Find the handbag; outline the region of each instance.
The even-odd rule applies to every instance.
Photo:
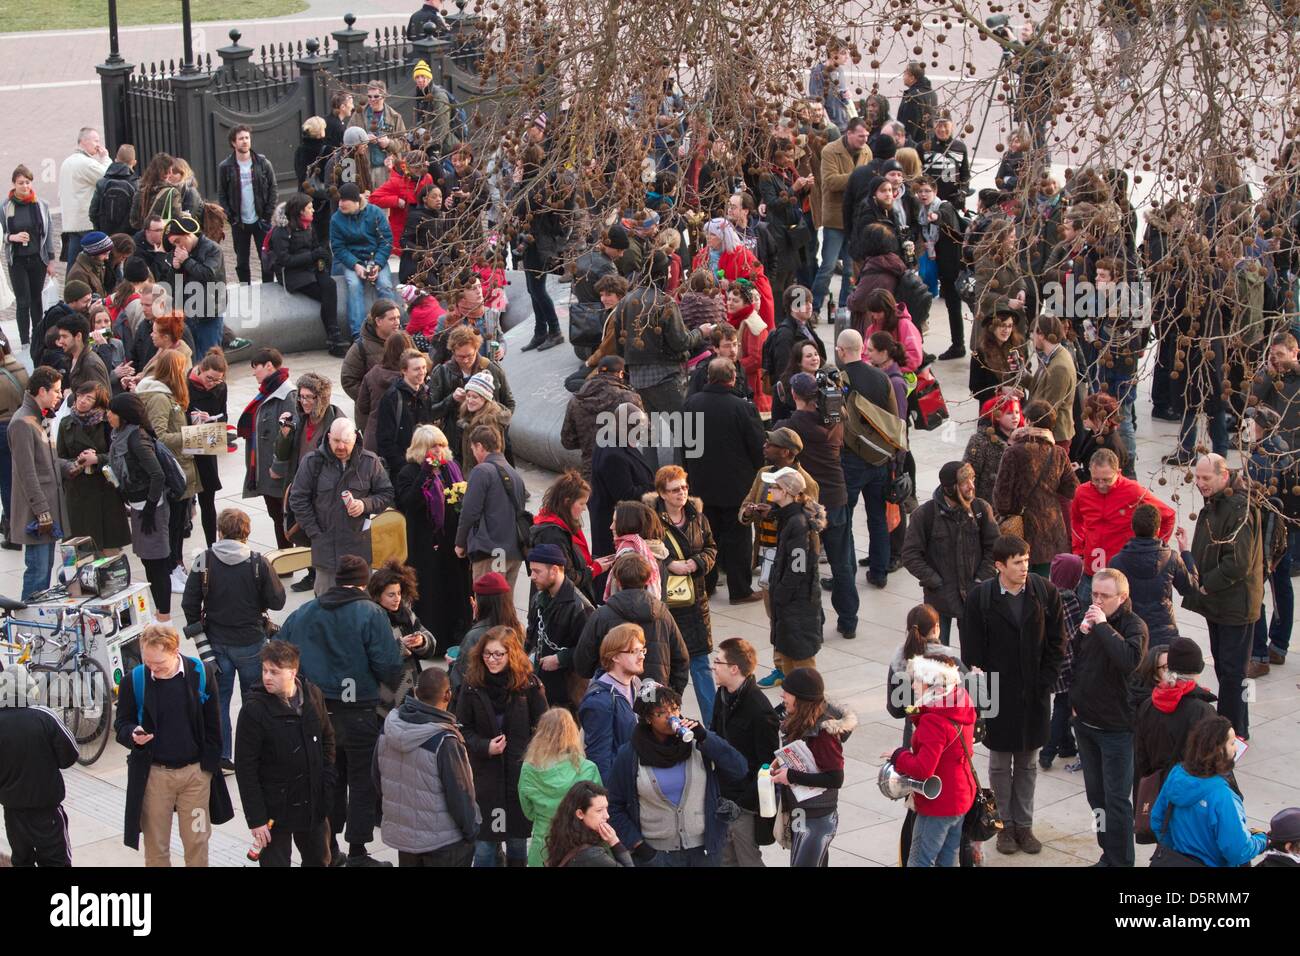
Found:
[[[569,340],[572,345],[582,347],[595,348],[600,345],[603,338],[605,323],[608,313],[601,303],[573,302],[569,308]]]
[[[974,767],[970,750],[958,724],[949,718],[961,742],[976,788],[975,800],[965,816],[963,823],[963,835],[972,842],[983,842],[991,838],[1005,827],[997,808],[995,795],[992,789],[982,787]]]
[[[1018,513],[1004,518],[999,522],[999,533],[1003,535],[1012,535],[1027,541],[1023,513],[1026,507],[1022,506]],[[1046,465],[1046,461],[1033,480],[1024,487],[1031,489],[1036,487]],[[1051,460],[1050,454],[1047,460]]]
[[[668,574],[665,583],[665,596],[664,601],[669,608],[692,607],[696,602],[693,576],[689,574]],[[676,556],[676,560],[686,560],[685,556],[675,535],[671,530],[664,534],[669,546]]]
[[[948,420],[949,414],[941,389],[931,370],[927,367],[917,372],[916,387],[907,398],[915,427],[927,431],[934,430]]]
[[[1206,867],[1205,863],[1198,858],[1180,852],[1174,849],[1166,842],[1160,842],[1151,859],[1150,866],[1163,868],[1172,867]],[[1165,820],[1165,825],[1161,835],[1167,840],[1172,818],[1176,808],[1171,802],[1169,806],[1169,812]]]
[[[1134,822],[1134,838],[1136,843],[1146,845],[1157,843],[1157,838],[1152,828],[1150,818],[1151,810],[1163,783],[1164,773],[1160,769],[1142,777],[1138,784],[1136,795]]]
[[[960,272],[955,281],[954,287],[963,303],[974,309],[977,303],[978,282],[974,270],[970,269],[965,269]]]

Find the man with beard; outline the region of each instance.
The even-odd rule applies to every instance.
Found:
[[[992,547],[998,536],[998,527],[989,503],[975,496],[975,471],[968,462],[947,462],[940,470],[939,485],[931,498],[916,509],[909,524],[903,551],[903,562],[906,568],[922,585],[924,602],[935,608],[939,615],[941,643],[948,645],[952,621],[956,617],[960,631],[967,596],[977,584],[993,575]]]

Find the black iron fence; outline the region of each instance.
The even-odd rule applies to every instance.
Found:
[[[355,15],[344,16],[345,27],[323,37],[253,49],[240,44],[241,32],[230,30],[231,44],[190,63],[171,61],[135,65],[113,55],[96,69],[100,75],[106,139],[110,152],[123,142],[135,145],[142,164],[160,150],[187,159],[203,188],[214,188],[218,163],[229,154],[228,133],[237,124],[252,128],[255,150],[272,161],[282,190],[296,189],[293,160],[304,120],[314,115],[327,116],[331,95],[341,88],[356,90],[374,78],[386,81],[392,105],[413,125],[411,99],[417,92],[411,74],[416,61],[424,59],[439,82],[466,108],[475,126],[486,125],[508,91],[486,88],[477,72],[485,40],[484,19],[461,11],[446,18],[452,32],[436,38],[431,31],[413,40],[405,36],[405,24],[373,30],[373,35],[355,28]]]

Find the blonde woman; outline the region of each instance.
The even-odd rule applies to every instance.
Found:
[[[416,570],[419,597],[413,605],[416,614],[434,634],[439,648],[459,645],[472,621],[470,564],[467,559],[457,557],[454,546],[458,528],[459,506],[455,500],[463,490],[464,478],[451,453],[447,437],[438,427],[426,424],[415,428],[402,467],[393,477],[396,508],[405,515],[408,550],[407,562]]]
[[[528,867],[543,867],[546,856],[546,845],[551,823],[560,804],[573,785],[581,781],[601,785],[600,774],[595,764],[586,758],[577,723],[568,709],[554,706],[543,715],[525,753],[519,780],[519,799],[524,815],[534,824],[527,862]]]
[[[654,247],[656,251],[662,252],[669,262],[669,275],[664,290],[668,295],[676,298],[678,290],[682,284],[683,270],[680,252],[683,244],[680,232],[674,228],[668,227],[660,230],[656,235],[654,241]]]

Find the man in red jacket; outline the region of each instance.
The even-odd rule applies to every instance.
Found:
[[[1121,476],[1118,458],[1112,450],[1104,448],[1095,452],[1089,462],[1091,481],[1079,486],[1071,503],[1070,518],[1073,552],[1083,560],[1084,572],[1078,588],[1078,595],[1082,607],[1091,603],[1092,577],[1095,572],[1103,569],[1133,535],[1131,524],[1133,510],[1138,504],[1149,503],[1160,512],[1159,540],[1168,540],[1175,528],[1176,514],[1172,508],[1157,498],[1137,481]]]

